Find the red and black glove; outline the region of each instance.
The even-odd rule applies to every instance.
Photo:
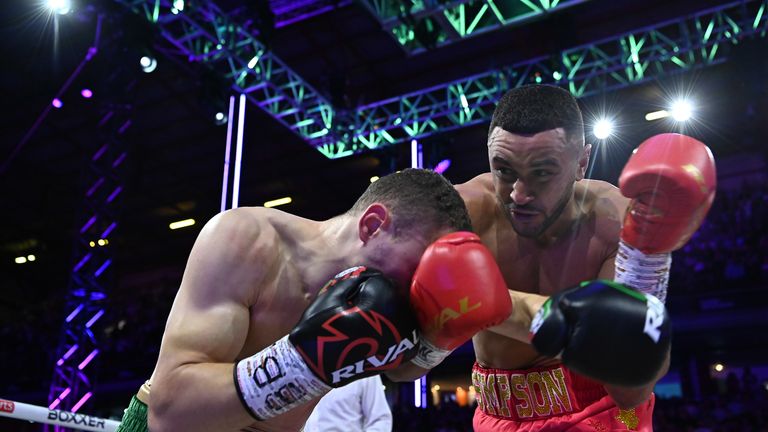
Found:
[[[334,387],[340,387],[352,381],[393,369],[416,355],[418,342],[416,320],[412,312],[406,291],[397,287],[379,271],[362,267],[354,267],[339,274],[326,285],[323,292],[305,311],[298,323],[290,333],[260,352],[237,363],[234,369],[236,389],[244,406],[255,419],[262,420],[279,415],[322,395]]]

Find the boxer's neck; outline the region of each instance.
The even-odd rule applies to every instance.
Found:
[[[314,295],[335,275],[351,266],[363,264],[358,245],[360,241],[358,234],[357,219],[342,215],[327,220],[319,222],[315,234],[308,244],[312,256],[308,260],[303,279],[308,284],[310,293]]]
[[[559,243],[564,239],[570,239],[576,232],[580,221],[584,218],[585,213],[581,204],[572,196],[566,204],[562,212],[552,225],[548,227],[545,231],[533,240],[538,248],[546,248]]]

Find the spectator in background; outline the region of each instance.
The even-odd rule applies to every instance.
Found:
[[[392,414],[385,398],[384,389],[380,376],[373,376],[353,382],[343,387],[335,388],[325,395],[315,407],[304,427],[304,432],[390,432],[392,428]]]

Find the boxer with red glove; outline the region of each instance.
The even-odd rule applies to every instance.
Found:
[[[665,301],[672,252],[682,247],[700,226],[714,199],[716,186],[716,176],[714,158],[708,147],[696,139],[681,134],[667,133],[649,138],[635,150],[626,165],[619,179],[620,192],[626,197],[632,199],[626,212],[615,262],[615,280],[658,298]]]
[[[418,353],[412,362],[423,369],[433,369],[455,349],[480,331],[500,323],[509,317],[513,307],[507,287],[493,256],[476,234],[468,232],[456,232],[441,237],[426,249],[414,275],[410,292],[412,306],[415,310],[421,331],[421,339]]]

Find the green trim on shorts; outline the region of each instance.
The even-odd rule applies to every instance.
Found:
[[[115,432],[148,432],[148,423],[147,419],[148,409],[147,405],[142,402],[134,395],[132,398],[128,407],[125,411],[120,425]]]

